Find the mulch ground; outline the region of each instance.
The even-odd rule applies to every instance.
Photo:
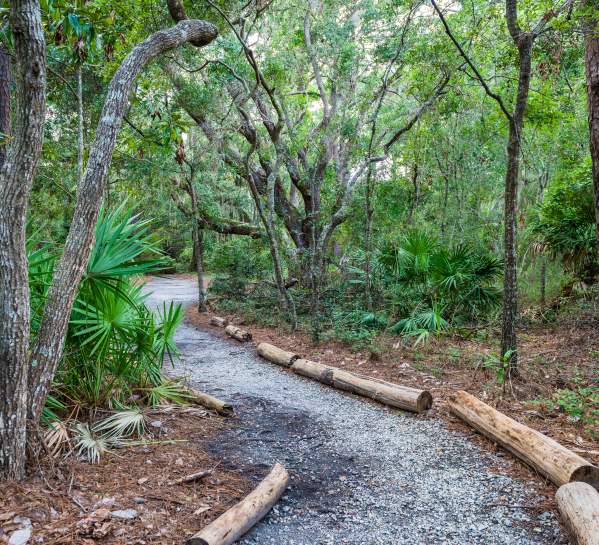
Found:
[[[32,533],[29,543],[90,545],[95,543],[143,545],[148,544],[180,545],[191,535],[213,520],[247,494],[252,484],[237,471],[220,466],[218,459],[206,452],[205,445],[211,436],[231,425],[231,420],[195,409],[181,409],[152,414],[152,436],[146,437],[144,443],[105,453],[98,464],[91,464],[72,456],[61,459],[44,457],[27,480],[21,483],[3,483],[0,487],[0,543],[7,542],[14,531],[30,525]],[[188,484],[169,485],[176,479],[202,470],[213,470],[209,477]]]
[[[592,317],[583,319],[579,316],[570,321],[563,320],[557,325],[547,325],[520,331],[520,379],[507,383],[504,387],[497,382],[494,370],[483,365],[487,357],[495,350],[492,343],[458,336],[437,338],[415,348],[399,341],[397,337],[382,337],[378,339],[378,349],[376,355],[366,351],[354,351],[346,344],[334,340],[315,345],[308,335],[302,332],[290,333],[282,328],[267,327],[254,323],[245,326],[253,335],[253,343],[267,342],[318,362],[338,367],[360,374],[431,391],[435,401],[430,415],[443,417],[451,427],[468,434],[491,450],[498,450],[491,442],[478,435],[449,413],[446,403],[454,391],[460,389],[466,390],[511,417],[549,436],[589,460],[599,465],[599,429],[596,424],[589,425],[554,407],[549,407],[537,401],[550,398],[557,389],[581,387],[596,383],[599,373],[599,344],[598,325]],[[187,310],[187,318],[192,324],[224,335],[223,330],[208,323],[212,313],[199,314],[194,307]],[[244,325],[244,317],[218,310],[217,314],[238,325]],[[530,479],[530,470],[519,465],[515,470]]]

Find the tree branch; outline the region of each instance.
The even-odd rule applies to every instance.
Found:
[[[437,4],[435,0],[431,0],[431,3],[443,24],[446,33],[457,49],[462,57],[471,69],[488,96],[496,101],[504,114],[511,123],[513,120],[511,114],[506,107],[501,96],[492,91],[480,73],[453,34],[446,19]],[[507,0],[508,3],[511,0]]]

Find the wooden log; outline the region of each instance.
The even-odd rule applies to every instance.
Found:
[[[235,542],[267,514],[284,492],[289,482],[289,476],[286,470],[281,464],[276,463],[266,477],[250,494],[203,529],[187,540],[187,545],[229,545]]]
[[[364,396],[390,406],[419,413],[429,409],[432,405],[432,397],[430,392],[403,386],[368,377],[364,377],[329,366],[303,359],[298,359],[292,365],[292,369],[298,374],[312,378],[330,386]]]
[[[328,385],[332,385],[332,379],[334,368],[312,361],[304,359],[297,359],[291,366],[292,370],[298,374],[306,377],[311,378]]]
[[[299,356],[291,352],[286,351],[268,343],[260,343],[257,347],[258,354],[264,358],[272,362],[285,367],[290,367],[299,357]]]
[[[332,377],[333,385],[337,388],[370,398],[384,404],[394,407],[418,413],[420,413],[431,408],[433,400],[431,394],[427,391],[404,386],[368,377],[362,377],[346,371],[335,369]]]
[[[556,499],[560,512],[569,531],[574,541],[578,545],[599,545],[599,492],[587,483],[581,482],[573,482],[561,486],[556,493]]]
[[[226,327],[228,324],[228,320],[225,318],[220,317],[216,316],[212,316],[210,319],[210,323],[213,325],[220,327]]]
[[[252,340],[252,334],[233,325],[229,325],[225,327],[225,332],[230,336],[241,342],[246,342]]]
[[[202,471],[187,475],[177,479],[167,482],[168,486],[172,486],[180,484],[183,484],[196,481],[204,478],[212,474],[211,469]]]
[[[549,479],[558,486],[574,481],[583,481],[599,489],[599,468],[550,438],[512,419],[496,410],[465,391],[458,391],[451,399],[449,405],[451,412],[469,424],[477,430],[518,457],[534,469]]]
[[[187,388],[188,399],[193,403],[195,403],[209,409],[213,410],[222,415],[231,416],[234,412],[233,407],[229,404],[215,397],[203,392],[198,391],[192,388]]]

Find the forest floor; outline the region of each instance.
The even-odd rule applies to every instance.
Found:
[[[239,542],[243,545],[393,545],[408,544],[537,545],[564,544],[568,542],[561,528],[553,500],[554,489],[529,473],[518,473],[520,465],[503,452],[488,452],[472,440],[478,436],[470,430],[452,430],[435,413],[420,415],[409,414],[332,389],[265,362],[258,357],[252,344],[241,344],[203,326],[195,329],[188,321],[177,330],[176,341],[183,355],[171,373],[235,406],[235,425],[210,439],[210,451],[220,458],[222,467],[239,469],[254,481],[278,461],[290,471],[290,487],[268,517]],[[150,301],[156,304],[171,300],[191,304],[196,300],[195,282],[181,277],[153,278],[146,289],[153,292]]]
[[[332,339],[315,344],[306,332],[290,333],[287,326],[273,327],[247,320],[243,313],[233,313],[217,309],[216,313],[235,324],[244,325],[252,332],[254,343],[267,342],[315,361],[365,375],[431,391],[435,402],[432,414],[439,414],[453,426],[465,427],[447,411],[447,401],[455,390],[466,390],[515,419],[552,437],[567,447],[599,465],[599,405],[597,399],[599,384],[599,319],[596,314],[586,312],[564,315],[557,323],[532,325],[519,332],[520,379],[501,383],[498,379],[500,367],[496,357],[497,345],[488,338],[481,339],[475,336],[446,335],[415,347],[392,336],[380,335],[376,340],[376,353],[366,350],[357,350],[349,344]],[[209,324],[210,315],[197,313],[190,306],[187,318],[198,327],[207,328],[222,334],[222,330]],[[492,443],[481,439],[490,449]]]
[[[69,545],[117,544],[140,545],[148,544],[181,545],[184,541],[243,497],[251,488],[250,481],[233,468],[224,468],[206,446],[209,439],[230,426],[230,420],[196,409],[172,409],[153,414],[150,428],[153,437],[148,436],[143,444],[105,452],[98,464],[91,464],[74,456],[59,459],[44,457],[29,479],[21,483],[5,483],[0,486],[0,543],[35,543]],[[203,470],[214,471],[209,477],[188,484],[170,485],[170,481]]]

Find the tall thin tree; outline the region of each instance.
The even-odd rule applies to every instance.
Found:
[[[573,2],[568,0],[560,6],[545,13],[538,22],[527,31],[521,28],[518,21],[518,0],[505,0],[505,19],[509,33],[517,52],[518,68],[517,90],[515,102],[510,111],[501,96],[493,91],[489,85],[452,32],[446,19],[435,0],[430,0],[442,23],[446,33],[488,96],[497,102],[508,123],[508,140],[506,150],[507,160],[505,176],[504,203],[504,279],[501,348],[501,354],[509,363],[510,376],[514,377],[518,375],[517,334],[516,328],[518,317],[517,254],[517,206],[521,148],[524,125],[524,116],[528,102],[532,67],[532,53],[535,40],[546,27],[547,23],[559,14]]]

